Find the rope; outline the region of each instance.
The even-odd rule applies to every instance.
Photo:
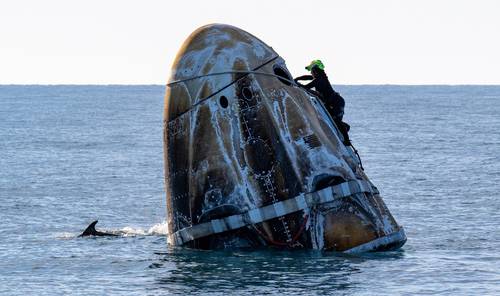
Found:
[[[275,77],[281,80],[284,80],[288,82],[293,85],[298,85],[295,81],[279,75],[268,73],[256,71],[246,70],[235,70],[231,71],[227,71],[212,73],[192,77],[180,80],[178,80],[168,83],[167,86],[171,86],[180,83],[198,79],[206,77],[223,75],[232,74],[254,74]],[[242,77],[238,78],[239,79]]]
[[[362,164],[361,158],[358,152],[352,144],[351,142],[351,147],[352,147],[359,161],[360,168],[364,171],[364,168]]]

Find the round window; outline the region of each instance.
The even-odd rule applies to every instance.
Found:
[[[228,100],[225,96],[221,96],[219,101],[221,106],[221,107],[226,108],[228,107]]]

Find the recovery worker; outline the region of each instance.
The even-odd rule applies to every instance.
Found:
[[[332,118],[342,134],[344,138],[344,145],[351,145],[348,134],[350,127],[348,124],[342,121],[344,113],[345,102],[341,95],[334,90],[325,72],[323,63],[319,60],[313,60],[305,69],[311,72],[311,75],[305,75],[295,78],[294,81],[300,86],[310,91],[320,98]],[[313,80],[307,84],[303,85],[297,82],[301,80]],[[311,91],[313,87],[315,91]]]

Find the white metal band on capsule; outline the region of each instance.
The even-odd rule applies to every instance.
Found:
[[[213,220],[181,229],[169,235],[169,243],[176,245],[182,245],[188,242],[215,234],[237,229],[250,225],[256,224],[303,210],[307,210],[311,207],[330,202],[356,194],[363,193],[374,194],[378,194],[378,190],[370,182],[362,180],[351,180],[315,192],[307,193],[262,207],[252,209],[244,213]]]

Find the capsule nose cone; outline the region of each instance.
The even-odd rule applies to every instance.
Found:
[[[265,62],[271,58],[277,56],[273,49],[256,37],[238,28],[229,25],[221,24],[211,24],[202,27],[193,32],[185,41],[178,53],[172,67],[172,75],[170,81],[186,79],[196,76],[204,75],[218,71],[227,71],[232,69],[235,61],[239,60],[247,62],[251,66],[257,66]]]

